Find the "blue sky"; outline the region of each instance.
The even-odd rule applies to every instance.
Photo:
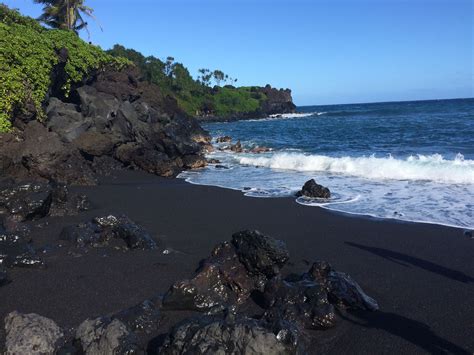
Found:
[[[107,49],[117,42],[146,54],[164,58],[169,55],[184,63],[195,76],[199,68],[220,69],[239,80],[240,85],[263,85],[267,83],[277,87],[291,88],[296,105],[387,101],[467,97],[474,97],[473,64],[474,12],[472,0],[167,0],[89,0],[85,3],[93,8],[105,32],[91,21],[91,41]],[[42,5],[35,5],[32,0],[0,0],[28,15],[38,17]]]

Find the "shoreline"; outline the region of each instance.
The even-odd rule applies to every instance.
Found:
[[[318,352],[328,354],[346,353],[392,353],[396,350],[403,353],[441,352],[472,353],[474,347],[472,318],[474,310],[471,300],[474,289],[474,243],[458,229],[443,226],[369,219],[356,216],[349,217],[323,209],[305,208],[289,198],[271,199],[251,199],[236,191],[188,183],[182,179],[166,179],[143,173],[126,171],[103,179],[101,185],[89,187],[73,187],[73,191],[85,193],[90,197],[94,208],[73,217],[47,217],[43,227],[33,229],[32,235],[36,248],[54,245],[63,226],[88,220],[95,216],[113,213],[124,213],[161,239],[169,254],[153,251],[116,252],[105,249],[96,249],[77,257],[68,255],[64,248],[52,248],[44,253],[47,270],[12,269],[10,274],[13,282],[0,288],[0,318],[10,311],[33,312],[51,318],[67,329],[76,326],[85,319],[111,313],[164,293],[174,281],[190,277],[201,259],[208,256],[215,245],[230,238],[232,233],[245,229],[257,229],[266,234],[286,242],[290,253],[290,261],[284,270],[285,274],[305,272],[313,261],[326,260],[336,268],[351,275],[365,291],[379,302],[380,310],[376,312],[345,314],[337,327],[327,331],[315,331]],[[163,312],[160,334],[190,312]],[[3,327],[0,331],[0,347],[4,336]]]
[[[425,224],[429,225],[459,229],[462,233],[472,231],[473,227],[459,226],[437,222],[418,220],[407,220],[389,217],[380,217],[375,215],[353,212],[341,211],[329,208],[324,205],[312,205],[301,203],[296,200],[299,198],[292,196],[255,196],[247,195],[245,190],[236,188],[228,187],[222,185],[202,184],[192,182],[189,178],[185,178],[178,175],[176,178],[184,181],[189,184],[197,186],[202,186],[215,187],[217,188],[240,192],[245,197],[260,199],[287,199],[292,200],[300,205],[305,207],[320,208],[327,211],[347,217],[364,218],[369,220],[382,221],[390,221],[398,223],[421,224]],[[346,202],[332,203],[335,204],[349,203],[352,201],[344,201]]]

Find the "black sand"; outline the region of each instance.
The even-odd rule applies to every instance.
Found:
[[[173,281],[192,276],[200,259],[208,256],[213,246],[231,237],[232,233],[244,229],[257,229],[287,243],[291,257],[287,272],[306,271],[314,260],[327,260],[337,269],[348,273],[359,282],[365,291],[379,302],[380,312],[352,314],[334,330],[314,333],[319,340],[319,347],[314,351],[334,354],[347,353],[410,353],[474,353],[474,240],[464,236],[463,230],[433,225],[384,221],[342,215],[316,208],[300,206],[292,199],[260,199],[244,197],[240,192],[188,184],[181,180],[168,180],[140,173],[127,173],[119,178],[107,178],[101,186],[75,189],[85,192],[94,203],[96,209],[73,217],[48,219],[48,226],[34,229],[33,237],[36,246],[55,245],[62,226],[86,220],[101,214],[124,213],[162,239],[172,253],[166,255],[156,251],[138,251],[124,252],[99,249],[78,257],[68,255],[63,249],[48,251],[44,254],[48,266],[46,270],[13,269],[9,273],[14,282],[0,288],[0,319],[13,310],[37,313],[51,318],[64,327],[74,327],[88,317],[94,317],[117,311],[166,291]],[[166,314],[162,326],[163,332],[184,313]],[[0,348],[4,340],[3,328],[0,332]]]

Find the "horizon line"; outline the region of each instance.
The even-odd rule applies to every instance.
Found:
[[[325,106],[329,106],[348,105],[352,105],[373,104],[394,103],[411,102],[415,102],[438,101],[461,100],[469,100],[474,99],[474,96],[470,97],[448,98],[426,99],[403,100],[395,100],[381,101],[359,102],[337,103],[326,104],[300,105],[296,105],[296,107],[304,107]]]

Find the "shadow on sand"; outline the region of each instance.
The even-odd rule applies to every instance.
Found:
[[[418,321],[411,319],[390,312],[375,311],[377,312],[351,312],[349,316],[340,315],[343,319],[368,329],[378,329],[399,337],[421,348],[427,352],[433,354],[471,354],[471,353],[457,345],[436,335],[431,328],[427,325]]]
[[[372,247],[346,241],[345,244],[363,250],[367,251],[393,262],[406,267],[414,266],[425,270],[448,278],[457,281],[464,283],[474,283],[474,278],[461,272],[441,266],[423,259],[392,251],[384,248]]]

